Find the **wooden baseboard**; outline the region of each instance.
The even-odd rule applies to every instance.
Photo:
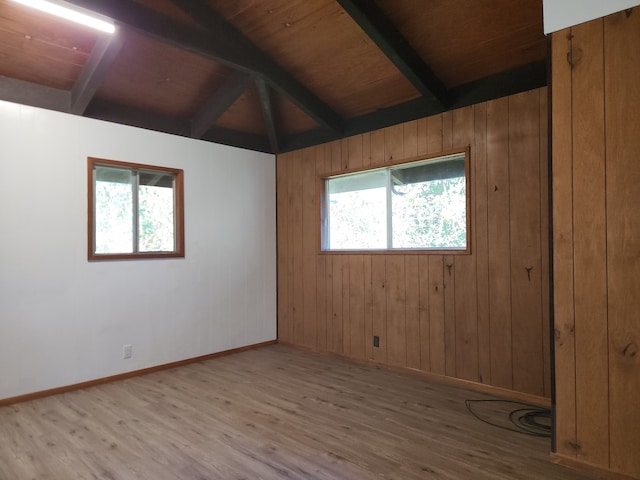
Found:
[[[556,453],[551,453],[551,461],[556,464],[558,464],[589,475],[595,478],[605,480],[639,480],[640,478],[612,471],[600,466],[581,461],[575,458]]]
[[[81,389],[130,378],[172,368],[183,366],[189,364],[208,360],[245,351],[276,344],[278,340],[274,340],[250,345],[232,349],[164,364],[114,375],[92,380],[46,390],[31,393],[8,398],[0,399],[0,407],[32,400],[49,396]]]
[[[361,364],[375,365],[393,371],[411,374],[419,376],[435,382],[495,396],[510,400],[531,404],[542,407],[550,408],[551,402],[549,398],[511,390],[499,387],[433,373],[407,367],[400,367],[387,365],[370,359],[366,360],[358,359],[330,352],[325,352],[302,346],[286,342],[278,341],[279,344],[285,345],[296,349],[345,358]]]

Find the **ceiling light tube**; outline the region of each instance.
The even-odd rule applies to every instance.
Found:
[[[14,2],[22,4],[50,14],[62,18],[93,28],[100,31],[112,34],[115,32],[115,25],[111,22],[107,20],[99,18],[88,13],[83,13],[77,10],[63,6],[60,4],[45,0],[13,0]]]

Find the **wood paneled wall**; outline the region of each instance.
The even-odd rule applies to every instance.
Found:
[[[640,91],[640,7],[555,33],[552,40],[553,102],[553,137],[555,349],[557,437],[557,452],[559,456],[640,478],[640,268]]]
[[[547,89],[539,89],[278,156],[277,161],[278,274],[278,340],[321,351],[468,380],[542,397],[550,394],[548,294]],[[319,252],[319,199],[317,193],[318,176],[466,146],[471,148],[471,255],[383,254],[325,254]],[[380,336],[380,348],[373,348],[373,335]]]

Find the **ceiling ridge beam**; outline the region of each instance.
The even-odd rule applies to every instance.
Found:
[[[268,87],[262,78],[257,77],[255,80],[255,84],[258,91],[262,113],[270,145],[273,153],[277,153],[279,150],[279,145],[276,125],[272,102],[271,101],[271,95]]]
[[[77,79],[70,92],[70,113],[79,115],[83,115],[86,109],[103,81],[125,42],[126,36],[122,31],[117,34],[111,35],[100,35],[97,40],[86,63],[83,67]]]
[[[250,69],[251,73],[260,75],[272,87],[286,96],[305,113],[320,125],[340,133],[342,126],[342,117],[295,78],[247,37],[237,28],[212,8],[205,0],[172,0],[174,4],[180,8],[209,32],[215,32],[220,35],[233,45],[233,48],[239,51],[241,57],[247,60],[246,67]]]
[[[251,83],[251,77],[246,73],[239,71],[234,71],[226,80],[222,86],[208,99],[200,110],[194,116],[191,121],[191,136],[194,138],[201,138],[246,90]]]
[[[423,96],[428,98],[432,97],[444,107],[448,107],[449,99],[447,88],[393,24],[376,3],[372,0],[337,0],[342,7],[378,47]]]
[[[0,100],[41,108],[67,113],[69,113],[70,95],[69,91],[51,87],[22,80],[6,77],[0,75]]]

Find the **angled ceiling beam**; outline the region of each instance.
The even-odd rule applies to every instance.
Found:
[[[546,62],[542,61],[525,65],[450,89],[451,97],[451,108],[445,109],[436,102],[421,98],[345,120],[344,136],[349,136],[381,129],[392,125],[438,114],[446,110],[465,107],[495,99],[546,86],[548,82]],[[335,140],[341,138],[328,130],[320,128],[287,137],[280,142],[281,153]]]
[[[279,149],[277,133],[269,88],[262,78],[256,78],[255,82],[259,95],[260,103],[263,117],[267,131],[269,142],[273,153],[277,153]]]
[[[425,98],[433,98],[444,107],[448,106],[449,98],[446,87],[423,60],[373,0],[337,0],[342,7],[401,72]]]
[[[81,115],[83,114],[103,81],[125,42],[125,36],[122,31],[116,35],[100,35],[97,40],[91,53],[89,58],[82,69],[70,93],[70,113]]]
[[[68,91],[29,82],[8,77],[0,76],[0,100],[6,101],[42,108],[68,113],[70,99],[70,95]]]
[[[197,21],[209,30],[204,31],[185,25],[132,0],[69,0],[67,2],[113,19],[118,26],[125,26],[176,47],[199,55],[238,70],[251,74],[261,74],[269,84],[280,91],[319,124],[332,130],[340,131],[342,126],[342,118],[332,109],[246,38],[243,34],[201,1],[177,1],[178,5],[192,14]]]
[[[173,3],[189,15],[209,32],[223,37],[226,41],[231,43],[246,61],[252,73],[261,75],[269,85],[282,93],[320,125],[340,133],[342,126],[342,118],[332,109],[298,81],[287,71],[257,46],[250,41],[245,35],[222,16],[212,9],[206,0],[173,0]]]
[[[202,138],[205,134],[234,102],[242,95],[251,82],[251,77],[243,72],[235,71],[227,78],[225,82],[207,101],[195,116],[191,119],[191,136],[194,138]]]

